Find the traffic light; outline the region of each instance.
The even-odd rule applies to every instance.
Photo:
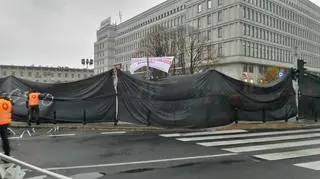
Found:
[[[301,84],[303,82],[303,78],[305,73],[307,69],[304,67],[306,63],[304,60],[300,59],[298,59],[297,64],[298,62],[297,66],[298,80],[298,82]]]

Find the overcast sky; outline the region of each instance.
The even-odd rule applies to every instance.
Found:
[[[119,21],[118,13],[121,11],[123,16],[123,21],[166,0],[0,0],[0,64],[15,65],[37,65],[81,67],[80,59],[85,58],[93,58],[93,44],[96,39],[96,31],[99,26],[101,21],[110,16],[112,17],[112,21]],[[320,0],[311,0],[316,4],[320,5]]]

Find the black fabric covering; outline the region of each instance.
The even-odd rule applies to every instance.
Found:
[[[270,121],[285,120],[296,115],[297,112],[294,93],[291,76],[287,76],[281,81],[269,86],[257,86],[233,79],[216,71],[210,71],[194,75],[170,77],[159,81],[146,81],[125,73],[118,71],[118,87],[119,111],[118,116],[120,121],[147,125],[171,127],[177,127],[200,128],[220,126],[230,124],[236,120],[241,121]],[[0,93],[5,94],[14,100],[15,106],[14,108],[15,120],[27,121],[26,92],[31,88],[37,90],[44,94],[44,98],[41,103],[40,108],[40,118],[43,121],[52,121],[54,112],[56,111],[58,121],[63,122],[83,122],[84,110],[86,114],[86,122],[113,122],[116,117],[116,95],[113,84],[112,71],[83,80],[69,83],[53,84],[46,84],[38,83],[16,78],[12,76],[0,79]]]
[[[118,75],[119,81],[118,85],[119,103],[119,120],[149,125],[157,125],[171,127],[186,127],[195,128],[212,127],[230,124],[236,120],[241,121],[270,121],[285,120],[296,115],[297,111],[295,100],[295,94],[292,85],[292,79],[289,75],[281,81],[271,86],[256,86],[230,78],[216,71],[210,71],[190,76],[169,77],[160,81],[146,81],[118,71]]]
[[[309,119],[313,120],[319,118],[320,116],[320,77],[317,76],[307,72],[304,75],[302,85],[299,86],[300,91],[301,95],[300,100],[299,106],[300,104],[300,112],[305,119]]]
[[[61,122],[83,122],[84,111],[85,111],[87,123],[94,122],[105,122],[114,121],[116,113],[115,102],[115,92],[113,84],[112,72],[112,71],[83,80],[69,83],[51,84],[46,84],[33,82],[21,79],[11,76],[0,79],[0,94],[4,94],[12,98],[15,104],[14,109],[15,120],[27,121],[27,110],[26,106],[27,92],[30,88],[37,90],[44,94],[44,98],[41,102],[40,109],[40,118],[43,121],[52,121],[54,111],[56,111],[57,120]]]

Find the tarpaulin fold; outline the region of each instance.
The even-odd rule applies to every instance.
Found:
[[[148,81],[120,72],[118,73],[119,111],[119,118],[128,122],[147,124],[171,127],[182,127],[199,128],[220,126],[232,123],[236,119],[239,121],[260,121],[263,119],[266,121],[275,121],[288,119],[296,115],[297,111],[295,100],[295,94],[292,85],[292,77],[289,75],[277,83],[271,86],[260,86],[254,85],[233,79],[219,72],[213,70],[194,75],[170,77],[159,81]]]
[[[300,94],[299,108],[301,114],[304,119],[314,120],[320,117],[320,77],[317,76],[310,73],[306,72],[303,77],[303,80],[302,85],[299,86]]]
[[[86,115],[86,122],[109,122],[114,120],[115,116],[115,92],[113,86],[112,72],[112,71],[79,81],[67,83],[49,84],[34,82],[18,78],[11,76],[0,79],[0,93],[4,94],[12,99],[14,103],[14,108],[15,120],[27,121],[27,110],[26,105],[27,93],[29,89],[37,90],[43,94],[44,98],[40,104],[40,118],[43,120],[49,121],[53,120],[53,114],[56,110],[57,119],[58,121],[69,122],[83,122],[84,116],[84,110]]]
[[[241,121],[272,121],[285,120],[296,115],[297,111],[295,100],[295,94],[292,85],[292,79],[290,75],[286,76],[280,81],[272,85],[266,86],[260,86],[236,80],[214,70],[192,75],[170,77],[157,81],[147,81],[125,73],[118,70],[117,95],[115,91],[113,77],[113,69],[107,72],[87,79],[69,83],[51,84],[46,84],[29,81],[17,78],[12,76],[0,79],[0,93],[5,94],[11,98],[15,104],[15,120],[27,121],[27,112],[26,103],[27,91],[31,88],[40,91],[44,96],[40,106],[40,116],[42,120],[52,121],[54,111],[56,111],[58,121],[67,122],[83,122],[84,112],[86,115],[86,122],[111,122],[115,120],[116,114],[116,95],[118,98],[119,105],[118,118],[120,121],[148,125],[169,127],[202,128],[220,126],[226,125],[232,123],[236,120]]]

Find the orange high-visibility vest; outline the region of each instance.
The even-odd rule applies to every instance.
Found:
[[[29,101],[29,106],[38,106],[40,103],[40,98],[39,100],[40,93],[37,93],[33,92],[29,94],[29,99],[28,103]]]
[[[11,123],[12,121],[12,103],[9,101],[4,99],[0,99],[0,125],[7,125]]]

